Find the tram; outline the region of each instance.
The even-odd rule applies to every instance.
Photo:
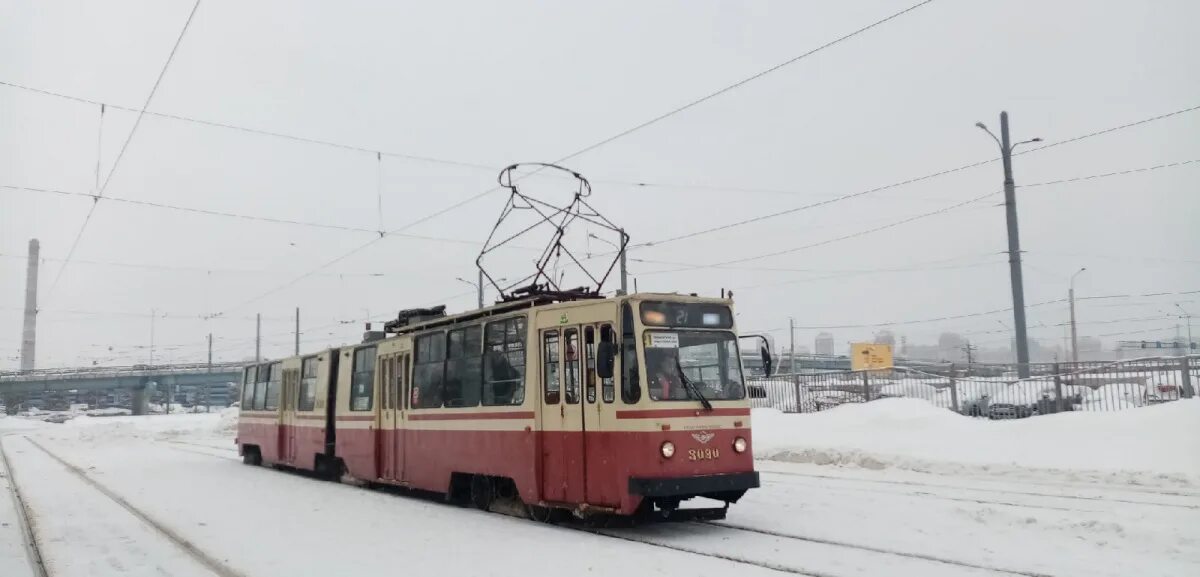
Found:
[[[314,471],[320,475],[435,492],[485,509],[516,508],[534,517],[612,515],[669,518],[723,518],[729,505],[760,484],[753,462],[750,413],[731,300],[672,294],[643,293],[605,298],[566,298],[539,294],[448,317],[442,307],[403,311],[380,332],[368,332],[362,343],[248,366],[244,371],[237,445],[245,462]],[[704,496],[723,505],[694,508],[681,507],[681,502]]]

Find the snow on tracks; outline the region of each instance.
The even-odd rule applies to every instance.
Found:
[[[0,519],[14,519],[14,522],[0,522],[0,574],[11,576],[28,575],[32,577],[48,577],[31,523],[28,507],[15,480],[12,466],[3,445],[4,440],[0,439],[0,484],[4,485],[12,497],[11,501],[0,498]]]
[[[234,571],[100,483],[82,469],[64,460],[38,443],[25,438],[10,437],[4,440],[6,452],[22,455],[13,481],[25,489],[23,493],[47,574],[51,577],[65,577],[99,575],[139,575],[168,574],[184,577],[242,577],[241,573]]]

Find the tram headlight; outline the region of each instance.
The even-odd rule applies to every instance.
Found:
[[[747,441],[742,437],[737,437],[733,443],[733,447],[734,451],[738,453],[742,453],[746,451],[747,445]]]
[[[669,441],[664,441],[660,447],[660,452],[664,458],[671,458],[675,453],[675,447],[673,443]]]

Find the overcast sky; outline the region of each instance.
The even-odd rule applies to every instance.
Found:
[[[498,190],[411,227],[415,221],[493,188],[497,171],[515,161],[553,161],[910,6],[915,0],[859,1],[413,2],[244,2],[203,0],[150,105],[149,111],[350,145],[350,150],[146,114],[113,170],[137,113],[73,101],[0,84],[0,370],[18,366],[27,241],[36,236],[42,246],[38,365],[146,362],[154,310],[155,361],[203,360],[209,331],[219,361],[253,356],[254,314],[262,313],[265,356],[291,354],[293,310],[301,307],[304,349],[355,341],[367,317],[383,321],[402,308],[444,303],[453,311],[474,307],[474,260],[507,196]],[[1041,137],[1052,143],[1200,105],[1200,4],[1190,0],[1082,1],[939,0],[565,163],[593,180],[592,204],[630,233],[635,246],[996,158],[997,146],[974,122],[999,130],[999,110],[1010,111],[1015,140]],[[810,346],[820,326],[864,325],[832,330],[839,345],[870,337],[885,324],[987,312],[1011,306],[1002,197],[994,196],[925,218],[838,240],[1001,190],[1002,168],[996,162],[721,231],[631,251],[629,267],[642,291],[717,293],[732,288],[742,330],[771,330],[785,344],[788,317],[796,319],[798,345]],[[1064,299],[1074,270],[1080,297],[1200,291],[1200,161],[1144,172],[1025,188],[1018,191],[1027,303]],[[0,81],[137,110],[145,101],[192,7],[192,0],[107,1],[1,0],[0,5]],[[1016,157],[1016,182],[1031,184],[1200,160],[1200,109]],[[1178,305],[1200,315],[1200,293],[1090,300],[1079,303],[1080,334],[1133,339],[1174,337]],[[932,343],[944,330],[966,334],[982,346],[1007,346],[1010,312],[889,327],[913,343]],[[1057,345],[1064,337],[1065,302],[1030,308],[1030,336]],[[138,205],[120,199],[340,226],[353,230],[270,223]],[[88,198],[12,187],[91,193],[113,171],[69,266],[62,264],[94,201]],[[534,253],[516,248],[497,258],[495,276],[524,277]],[[559,201],[569,199],[569,180],[534,177],[526,191]],[[380,239],[377,230],[404,230]]]

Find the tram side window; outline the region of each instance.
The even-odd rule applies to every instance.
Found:
[[[310,411],[314,409],[316,397],[317,371],[317,357],[310,357],[303,359],[297,407],[299,411]]]
[[[565,401],[569,404],[578,404],[579,400],[580,376],[579,360],[580,356],[579,337],[577,329],[572,328],[564,331],[564,358],[563,393]]]
[[[257,376],[257,366],[251,366],[244,369],[243,385],[241,407],[244,410],[249,410],[253,408],[253,403],[255,384]]]
[[[543,333],[543,352],[542,356],[543,368],[544,399],[546,404],[558,404],[560,399],[560,371],[559,338],[558,331],[551,330]]]
[[[376,348],[372,346],[358,349],[354,351],[350,397],[350,411],[368,411],[373,409],[373,395]]]
[[[482,396],[482,405],[487,406],[510,406],[521,405],[524,401],[525,354],[526,325],[524,317],[515,317],[499,321],[488,323],[485,332],[484,377]]]
[[[640,380],[636,349],[637,340],[634,333],[634,323],[632,309],[629,303],[624,303],[622,313],[622,353],[621,364],[623,372],[622,389],[621,393],[623,402],[627,404],[636,404],[640,399],[641,394],[640,387]]]
[[[614,403],[615,389],[614,377],[610,377],[601,379],[601,392],[602,400],[606,403]],[[611,325],[606,324],[601,326],[600,331],[600,342],[610,343],[614,341],[614,332]]]
[[[254,410],[263,410],[265,407],[265,402],[267,390],[269,371],[267,365],[258,365],[256,372],[256,382],[254,394],[253,407]]]
[[[267,383],[265,398],[265,410],[277,410],[279,405],[282,377],[282,363],[274,363],[269,366],[269,379]]]
[[[418,337],[415,344],[415,357],[411,399],[411,407],[416,408],[434,408],[442,406],[442,396],[444,380],[445,338],[444,333],[439,332]]]
[[[479,405],[482,374],[481,344],[482,334],[482,326],[472,326],[461,329],[452,330],[447,333],[447,357],[444,390],[444,407],[473,407]]]
[[[596,402],[596,355],[595,330],[593,326],[584,327],[584,364],[585,368],[584,379],[585,394],[586,402],[591,404]]]

